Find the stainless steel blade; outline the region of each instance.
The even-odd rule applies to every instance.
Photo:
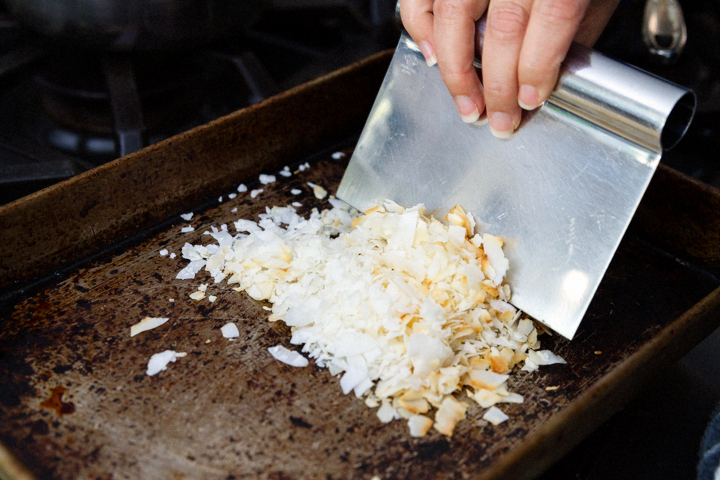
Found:
[[[685,132],[694,111],[694,95],[685,89],[574,44],[555,92],[543,106],[527,116],[516,133],[509,141],[493,138],[488,127],[463,124],[436,67],[428,67],[415,43],[403,34],[386,76],[336,196],[363,211],[389,199],[406,206],[422,203],[440,218],[454,205],[461,205],[487,224],[485,231],[504,237],[511,270],[508,280],[513,289],[512,304],[566,337],[572,339],[658,164],[663,147],[676,143]]]

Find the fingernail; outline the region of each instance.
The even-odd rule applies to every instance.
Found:
[[[471,98],[462,95],[454,96],[454,101],[464,123],[473,123],[479,119],[480,115],[477,107],[475,103]]]
[[[510,138],[514,131],[514,124],[512,116],[506,113],[499,112],[489,113],[489,120],[491,132],[495,137],[505,139]]]
[[[421,41],[418,45],[426,60],[427,65],[430,67],[434,66],[437,62],[437,60],[432,47],[429,42],[425,41]]]
[[[519,89],[518,98],[518,103],[520,107],[526,110],[533,110],[539,106],[539,94],[536,88],[532,86],[528,85],[521,85]]]
[[[483,113],[473,124],[478,126],[482,126],[488,123],[488,119],[487,114]]]

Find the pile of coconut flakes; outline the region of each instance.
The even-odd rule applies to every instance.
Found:
[[[506,383],[515,365],[522,364],[522,370],[533,371],[540,365],[566,362],[548,350],[539,350],[538,332],[532,320],[523,317],[510,303],[511,288],[503,282],[509,266],[499,237],[477,234],[473,217],[458,206],[452,209],[443,222],[426,216],[422,204],[408,209],[391,202],[360,215],[343,202],[331,198],[332,210],[313,211],[308,219],[299,216],[292,206],[267,208],[258,221],[240,220],[233,224],[238,233],[232,236],[225,228],[210,232],[217,244],[183,246],[182,255],[190,262],[176,278],[189,279],[204,268],[218,283],[224,281],[255,299],[272,302],[270,321],[283,321],[293,329],[291,344],[303,345],[302,351],[333,375],[341,375],[340,385],[344,394],[352,392],[370,407],[379,407],[376,414],[383,423],[402,418],[407,419],[412,436],[424,436],[432,426],[444,435],[451,435],[457,422],[465,416],[468,399],[487,409],[483,418],[496,425],[508,418],[495,404],[523,402],[522,396],[508,391]],[[291,365],[306,366],[308,361],[296,352],[277,345],[270,350],[275,357]],[[202,301],[203,294],[191,298]]]

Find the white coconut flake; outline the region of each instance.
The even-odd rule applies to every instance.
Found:
[[[229,199],[233,199],[237,197],[237,194],[236,193],[232,193],[228,194],[228,196]]]
[[[496,426],[508,420],[510,418],[506,414],[496,407],[490,407],[484,414],[482,418],[487,421]]]
[[[296,208],[299,208],[303,206],[303,204],[299,202],[292,202],[292,204],[291,205]]]
[[[221,327],[221,332],[224,338],[235,338],[239,337],[239,331],[237,327],[234,323],[228,323]]]
[[[132,337],[141,333],[155,328],[167,322],[170,318],[160,317],[144,317],[140,322],[132,326],[131,325],[130,336]]]
[[[294,367],[306,367],[309,363],[308,359],[303,356],[296,351],[290,350],[280,345],[268,348],[268,350],[275,359]]]
[[[298,195],[302,194],[302,190],[298,189],[291,189],[290,193],[293,195]]]
[[[194,227],[191,226],[181,227],[181,233],[187,233],[191,232],[195,230]]]
[[[159,251],[159,255],[163,256],[167,256],[169,252],[167,249],[163,249]]]
[[[237,209],[239,208],[235,207],[232,209],[231,210],[232,213],[235,213],[239,210]]]
[[[250,192],[250,194],[251,198],[255,198],[261,193],[265,190],[263,189],[255,189]]]
[[[266,185],[273,183],[276,181],[276,177],[274,175],[262,174],[259,176],[259,180],[261,184]]]
[[[218,203],[222,203],[223,201],[223,196],[219,196],[218,199]]]
[[[217,299],[217,296],[211,295],[209,297],[208,295],[208,300],[210,303],[214,303]]]
[[[339,151],[332,153],[332,157],[334,160],[338,160],[343,158],[347,155],[343,152]]]
[[[170,259],[174,259],[176,258],[176,254],[173,252],[171,253],[170,253],[169,257]]]
[[[286,177],[290,177],[292,174],[292,173],[287,165],[278,173],[282,176]]]
[[[167,366],[170,362],[175,362],[177,358],[185,357],[187,354],[183,352],[176,352],[171,350],[167,350],[160,353],[152,355],[148,363],[146,373],[148,376],[152,376],[162,371],[166,370]]]
[[[190,221],[192,218],[194,214],[193,212],[188,212],[190,213],[181,214],[180,216],[183,220],[188,221]]]
[[[244,184],[240,184],[237,188],[237,190],[239,193],[243,193],[248,191],[248,187]]]

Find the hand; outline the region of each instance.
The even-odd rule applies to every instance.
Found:
[[[429,65],[438,64],[442,77],[452,96],[463,120],[468,123],[489,121],[492,133],[498,138],[509,138],[519,125],[523,109],[530,110],[538,107],[549,97],[557,81],[560,66],[573,40],[590,47],[600,35],[620,0],[400,0],[401,15],[405,28],[418,45]],[[487,10],[487,23],[482,54],[482,85],[473,66],[475,23]]]

